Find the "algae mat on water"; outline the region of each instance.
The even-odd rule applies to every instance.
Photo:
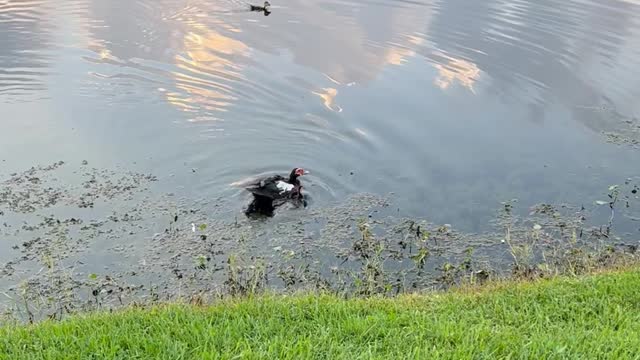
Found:
[[[504,358],[557,359],[640,359],[640,269],[623,272],[603,274],[576,279],[565,278],[529,283],[514,283],[491,285],[481,289],[469,289],[436,294],[406,296],[390,299],[341,299],[325,295],[265,296],[232,300],[208,307],[169,305],[147,309],[131,309],[109,314],[80,315],[61,322],[45,322],[28,326],[0,327],[0,357],[4,359],[40,358],[45,359],[231,359],[299,359],[303,358],[326,359],[397,359],[404,358],[427,359]]]

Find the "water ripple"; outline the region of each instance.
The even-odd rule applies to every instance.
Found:
[[[51,36],[52,26],[47,17],[47,1],[35,1],[15,0],[17,1],[0,2],[0,55],[0,96],[0,101],[11,102],[32,100],[41,97],[46,87],[43,80],[48,73],[50,56],[45,50],[51,46]]]

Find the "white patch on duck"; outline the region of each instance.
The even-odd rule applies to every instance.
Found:
[[[288,183],[284,181],[278,181],[276,184],[277,188],[281,190],[280,193],[281,194],[286,193],[284,192],[289,192],[293,190],[295,186],[292,184]]]

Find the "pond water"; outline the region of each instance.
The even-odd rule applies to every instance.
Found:
[[[639,175],[640,89],[640,3],[636,0],[399,0],[273,0],[270,14],[248,11],[248,5],[240,0],[0,0],[0,174],[4,180],[31,167],[63,161],[78,167],[84,160],[97,169],[119,169],[156,176],[152,194],[176,193],[186,208],[206,199],[209,205],[224,204],[227,218],[237,217],[250,198],[228,184],[254,174],[275,171],[287,174],[296,165],[312,171],[304,180],[311,199],[309,209],[294,214],[303,218],[311,210],[339,205],[352,195],[366,193],[382,196],[392,193],[394,211],[404,216],[427,218],[435,223],[449,223],[466,232],[485,231],[501,201],[518,198],[526,207],[539,202],[589,204],[606,194],[608,186]],[[59,176],[65,184],[84,181],[76,170]],[[106,202],[94,211],[110,214],[120,203]],[[148,240],[158,229],[144,228],[135,236]],[[5,241],[0,246],[7,262],[13,242]],[[68,215],[74,212],[64,207],[44,211]],[[131,197],[121,201],[146,201]]]

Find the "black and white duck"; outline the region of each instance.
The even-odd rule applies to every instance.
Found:
[[[260,214],[268,216],[272,216],[275,208],[289,201],[293,202],[297,206],[306,204],[302,190],[302,185],[298,177],[308,174],[309,172],[301,168],[294,168],[288,177],[277,175],[268,176],[263,178],[256,179],[248,183],[243,184],[246,190],[252,193],[254,198],[245,211],[246,215]]]
[[[271,4],[267,1],[266,0],[263,4],[263,6],[255,5],[250,4],[249,7],[250,7],[250,11],[262,12],[266,15],[270,14],[270,8]]]

